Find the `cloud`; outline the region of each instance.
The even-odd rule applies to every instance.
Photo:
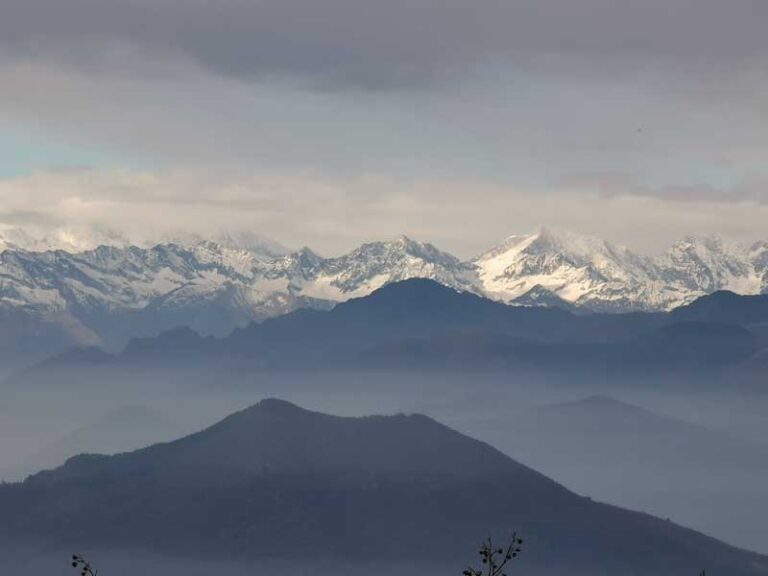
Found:
[[[258,0],[4,0],[0,24],[0,119],[6,148],[14,146],[13,134],[23,134],[24,156],[41,159],[6,173],[21,173],[36,163],[37,174],[0,182],[2,219],[46,227],[72,222],[141,229],[234,227],[256,229],[288,245],[308,244],[334,254],[362,240],[407,233],[468,255],[508,234],[546,224],[601,234],[632,245],[655,247],[681,233],[721,232],[756,238],[766,205],[764,108],[768,100],[768,46],[763,33],[768,3],[755,0],[647,0],[639,3],[610,0]],[[65,171],[48,169],[74,165],[91,169]]]
[[[362,242],[396,237],[402,233],[427,241],[465,257],[473,256],[513,233],[527,233],[542,224],[601,236],[643,251],[659,252],[684,235],[718,233],[746,243],[764,237],[768,205],[750,202],[737,203],[674,201],[656,197],[535,189],[467,180],[412,180],[378,176],[332,178],[314,173],[214,173],[197,171],[146,172],[73,170],[0,180],[0,224],[32,227],[44,231],[61,227],[110,229],[134,239],[158,239],[169,234],[192,233],[207,235],[221,231],[257,233],[294,248],[306,244],[327,255],[340,254]]]
[[[619,2],[612,0],[390,0],[383,2],[376,0],[216,0],[4,0],[0,32],[0,48],[23,58],[46,58],[77,66],[123,68],[128,55],[132,66],[141,61],[171,58],[186,59],[217,74],[248,79],[277,75],[305,79],[318,85],[379,90],[425,85],[448,74],[494,60],[508,67],[571,70],[579,74],[634,74],[649,67],[666,67],[684,76],[727,75],[761,67],[768,55],[762,24],[768,19],[768,5],[758,0],[647,0],[643,2]]]
[[[768,135],[762,128],[763,108],[757,91],[722,100],[658,91],[644,83],[611,83],[593,79],[513,80],[497,78],[437,93],[385,94],[307,91],[277,83],[247,83],[212,76],[194,68],[156,61],[156,76],[149,78],[104,71],[98,74],[0,58],[0,122],[12,132],[35,136],[43,149],[51,142],[73,143],[76,149],[95,150],[93,165],[123,168],[195,167],[218,168],[223,165],[273,171],[309,168],[342,175],[387,174],[391,176],[447,179],[451,177],[532,184],[542,187],[569,174],[635,173],[657,187],[676,183],[733,187],[738,181],[764,178]],[[39,165],[41,169],[61,166],[53,162]],[[33,148],[30,137],[25,137],[24,148]]]
[[[605,198],[624,197],[648,197],[679,202],[700,203],[727,203],[768,204],[768,178],[755,178],[740,182],[730,187],[717,187],[705,182],[697,184],[671,184],[656,186],[645,185],[640,178],[620,173],[595,173],[574,175],[561,178],[558,183],[561,188],[597,194]]]

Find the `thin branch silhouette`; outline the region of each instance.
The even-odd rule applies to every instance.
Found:
[[[98,576],[98,570],[95,570],[90,563],[81,556],[77,555],[73,555],[71,564],[73,568],[79,569],[81,576]]]
[[[522,538],[518,537],[517,533],[514,533],[510,543],[505,547],[495,547],[491,538],[488,538],[481,546],[479,553],[481,557],[482,566],[479,568],[470,567],[464,570],[463,576],[507,576],[504,570],[508,563],[515,559],[519,556],[523,542]]]

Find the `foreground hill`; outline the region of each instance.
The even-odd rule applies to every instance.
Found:
[[[46,550],[123,549],[204,558],[309,560],[340,566],[360,560],[379,565],[415,562],[434,562],[433,574],[452,564],[460,570],[477,540],[489,534],[502,536],[517,528],[525,534],[527,542],[523,564],[534,574],[562,573],[622,576],[632,574],[679,575],[706,566],[711,572],[740,576],[768,575],[768,558],[734,548],[669,522],[584,499],[487,445],[455,432],[424,416],[344,418],[307,411],[280,400],[266,400],[199,433],[171,442],[116,456],[79,455],[59,469],[34,475],[23,483],[0,486],[0,541],[10,548],[29,546]]]

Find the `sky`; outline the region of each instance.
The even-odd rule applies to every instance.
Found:
[[[326,255],[338,254],[364,241],[406,234],[468,258],[510,235],[545,225],[603,237],[648,252],[658,252],[683,235],[717,234],[743,242],[768,238],[768,41],[763,29],[768,17],[768,3],[758,0],[387,0],[2,0],[0,22],[0,225],[37,229],[98,226],[133,233],[252,231],[291,247],[310,246]]]

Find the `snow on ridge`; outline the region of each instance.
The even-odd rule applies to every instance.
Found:
[[[291,253],[289,249],[270,239],[254,233],[243,231],[218,233],[208,236],[192,233],[163,234],[154,236],[124,234],[110,229],[95,227],[61,227],[45,231],[8,226],[0,223],[0,252],[7,249],[22,250],[31,252],[64,251],[74,254],[92,251],[102,246],[122,249],[132,247],[148,249],[158,245],[173,244],[187,248],[191,248],[203,244],[216,244],[223,250],[248,252],[258,257],[273,258]]]
[[[689,302],[696,298],[717,290],[731,290],[739,293],[754,294],[768,291],[768,245],[760,242],[748,248],[713,237],[684,239],[674,245],[663,257],[654,259],[599,239],[542,229],[537,233],[526,236],[512,236],[503,243],[475,259],[481,286],[485,292],[501,300],[512,302],[538,287],[572,304],[596,310],[624,311],[629,310],[667,310]]]
[[[339,257],[324,258],[307,248],[292,252],[262,242],[258,236],[227,236],[224,242],[197,237],[177,238],[175,242],[143,247],[128,243],[121,246],[100,245],[103,237],[90,237],[99,247],[82,251],[33,252],[19,248],[12,240],[24,238],[23,233],[0,230],[0,287],[0,306],[34,311],[38,313],[117,313],[157,306],[187,310],[222,305],[243,322],[281,314],[311,302],[323,306],[368,294],[388,283],[413,278],[429,278],[452,288],[469,291],[511,304],[562,303],[598,311],[667,310],[719,289],[728,289],[745,294],[768,293],[768,242],[744,247],[714,238],[687,238],[675,244],[664,256],[654,259],[599,239],[542,229],[533,234],[512,236],[471,261],[462,261],[430,244],[402,236],[390,241],[366,243]]]

